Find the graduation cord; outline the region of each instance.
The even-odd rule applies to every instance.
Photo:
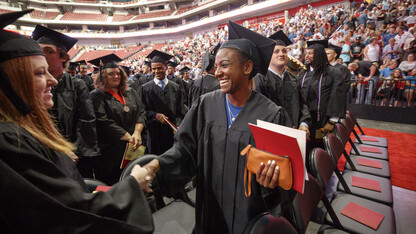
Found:
[[[318,122],[320,119],[320,108],[321,94],[321,90],[323,74],[321,74],[319,82],[318,95],[318,101],[317,99],[318,104],[317,119]],[[305,79],[307,72],[305,72],[305,74],[302,79],[302,83],[301,86],[303,89]]]

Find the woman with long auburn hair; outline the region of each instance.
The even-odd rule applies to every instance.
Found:
[[[6,25],[32,10],[0,14],[0,173],[0,218],[1,231],[7,233],[72,233],[89,232],[132,233],[151,233],[153,229],[153,223],[149,207],[142,191],[146,189],[153,175],[149,174],[146,169],[136,166],[125,180],[114,186],[107,192],[90,193],[73,162],[67,154],[74,150],[74,146],[62,137],[53,124],[47,109],[53,106],[51,88],[59,82],[48,72],[48,64],[41,48],[34,40],[9,31],[2,30]]]

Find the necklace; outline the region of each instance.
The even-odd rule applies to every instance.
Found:
[[[231,122],[232,122],[237,118],[238,114],[234,116],[230,109],[230,105],[229,107],[230,104],[228,99],[226,96],[226,101],[229,115],[231,116]]]

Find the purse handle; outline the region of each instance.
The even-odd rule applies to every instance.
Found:
[[[251,196],[251,178],[252,173],[248,170],[247,165],[246,166],[244,172],[244,188],[246,198]],[[252,146],[251,144],[247,145],[240,153],[241,156],[247,155],[247,161],[248,163],[249,152]],[[248,180],[248,184],[247,185],[247,180]],[[247,188],[248,186],[248,190]],[[248,176],[248,179],[247,178]]]

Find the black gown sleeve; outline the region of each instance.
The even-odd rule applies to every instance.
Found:
[[[91,93],[91,97],[93,104],[96,117],[97,127],[98,128],[99,128],[104,132],[108,133],[109,137],[114,137],[115,140],[118,140],[125,135],[127,131],[116,123],[113,118],[111,118],[107,115],[106,108],[106,104],[105,95],[102,91],[96,90],[92,92]]]
[[[329,117],[343,117],[345,114],[345,105],[346,103],[345,98],[346,100],[345,89],[344,80],[342,75],[341,75],[339,70],[331,67],[328,67],[328,76],[331,76],[332,80],[332,88],[331,92],[327,111],[326,115]]]
[[[74,81],[76,89],[77,95],[77,109],[78,116],[77,125],[77,136],[75,144],[76,144],[77,148],[76,154],[79,156],[84,156],[89,157],[101,155],[98,146],[96,128],[96,119],[89,91],[85,82],[78,79],[74,80]]]
[[[78,233],[82,232],[99,233],[153,233],[153,223],[150,209],[138,183],[132,176],[114,186],[107,192],[85,193],[77,182],[67,176],[55,164],[52,158],[48,158],[39,143],[34,138],[27,137],[15,132],[0,133],[0,177],[1,175],[0,186],[1,191],[8,191],[0,193],[0,225],[14,233]]]

